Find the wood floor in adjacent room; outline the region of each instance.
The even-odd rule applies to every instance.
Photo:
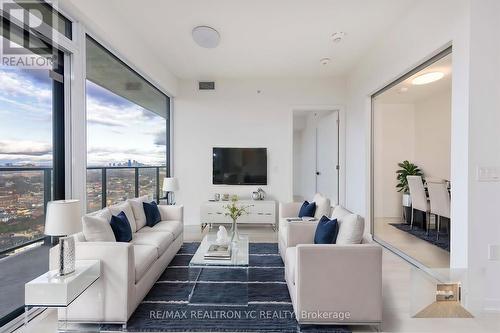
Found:
[[[384,249],[383,256],[383,289],[384,303],[382,332],[461,332],[465,333],[500,332],[500,314],[480,315],[470,319],[418,319],[412,318],[412,289],[419,279],[415,279],[415,274],[422,274],[421,280],[431,279],[425,273],[417,271],[413,266],[391,252]],[[55,310],[45,312],[30,323],[27,329],[20,328],[17,332],[30,332],[35,333],[56,332]],[[249,234],[251,242],[277,242],[277,235],[271,227],[266,226],[260,227],[244,226],[239,229],[244,234]],[[185,226],[185,242],[201,240],[203,234],[207,232],[202,233],[199,226]],[[373,332],[376,328],[361,326],[352,326],[351,329],[355,332]],[[215,227],[211,231],[216,232]]]

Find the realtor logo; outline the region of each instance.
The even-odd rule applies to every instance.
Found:
[[[6,19],[1,28],[2,35],[1,66],[36,68],[46,68],[51,69],[56,56],[52,51],[53,49],[48,41],[52,41],[52,36],[54,17],[54,12],[49,4],[40,1],[30,0],[13,1],[1,0],[1,9]],[[44,33],[44,39],[38,37],[43,29]]]

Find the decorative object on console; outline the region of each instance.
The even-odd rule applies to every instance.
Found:
[[[174,193],[175,191],[179,190],[179,187],[177,179],[172,177],[166,177],[168,178],[164,178],[162,190],[166,193],[167,205],[173,205],[175,204],[175,200]]]
[[[219,231],[217,232],[217,236],[216,243],[219,244],[225,244],[229,243],[228,234],[227,230],[226,229],[224,226],[219,226]]]
[[[309,203],[308,201],[304,201],[299,211],[298,217],[302,218],[303,217],[313,217],[315,213],[316,209],[316,203],[314,202]]]
[[[319,221],[316,228],[314,239],[314,244],[335,244],[338,232],[338,224],[337,219],[330,219],[324,215]]]
[[[66,236],[74,234],[81,231],[81,222],[80,224],[81,211],[80,200],[57,200],[57,201],[48,202],[45,223],[45,234],[51,236]],[[74,238],[70,236],[58,238],[60,246],[59,251],[59,264],[58,271],[61,276],[75,272],[75,247]]]
[[[255,200],[260,200],[260,193],[258,191],[254,191],[253,193],[252,191],[252,199]]]
[[[143,202],[144,214],[145,212],[146,220],[146,225],[150,227],[154,227],[157,223],[161,221],[161,216],[157,205],[156,202],[152,201],[151,203]]]
[[[130,242],[132,239],[132,230],[128,219],[125,212],[121,211],[118,215],[113,215],[111,218],[110,224],[114,234],[117,242]]]
[[[246,206],[238,205],[238,198],[236,195],[231,198],[231,203],[224,206],[225,211],[225,216],[229,216],[232,220],[231,237],[231,243],[237,243],[239,240],[239,236],[237,228],[237,219],[241,216],[248,213],[247,209],[251,207],[250,205]]]
[[[230,195],[228,193],[224,193],[222,196],[222,201],[229,201],[229,199]]]
[[[255,200],[264,200],[265,198],[266,193],[265,192],[262,188],[258,188],[257,191],[252,192],[252,199]]]
[[[216,201],[220,201],[221,197],[222,196],[218,193],[215,193],[214,196],[214,200]]]

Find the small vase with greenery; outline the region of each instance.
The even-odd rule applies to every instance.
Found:
[[[252,206],[248,205],[246,206],[238,205],[238,196],[232,196],[230,204],[224,206],[225,211],[225,216],[229,216],[232,220],[232,226],[231,230],[232,234],[231,239],[231,243],[237,243],[239,239],[239,236],[237,228],[237,219],[241,216],[248,213],[248,208]]]

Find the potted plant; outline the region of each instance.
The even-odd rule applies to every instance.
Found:
[[[232,224],[231,233],[232,231],[231,239],[231,243],[237,244],[239,237],[237,227],[237,219],[244,214],[248,214],[247,209],[251,206],[246,206],[238,205],[238,196],[232,196],[230,204],[224,206],[225,211],[225,216],[229,216],[232,220]]]
[[[398,164],[399,168],[396,172],[397,178],[398,183],[397,183],[396,187],[398,191],[403,193],[402,202],[405,212],[406,222],[409,223],[408,219],[410,218],[411,214],[411,196],[410,196],[408,183],[406,177],[414,175],[417,176],[423,176],[423,173],[419,167],[413,163],[406,160]]]

